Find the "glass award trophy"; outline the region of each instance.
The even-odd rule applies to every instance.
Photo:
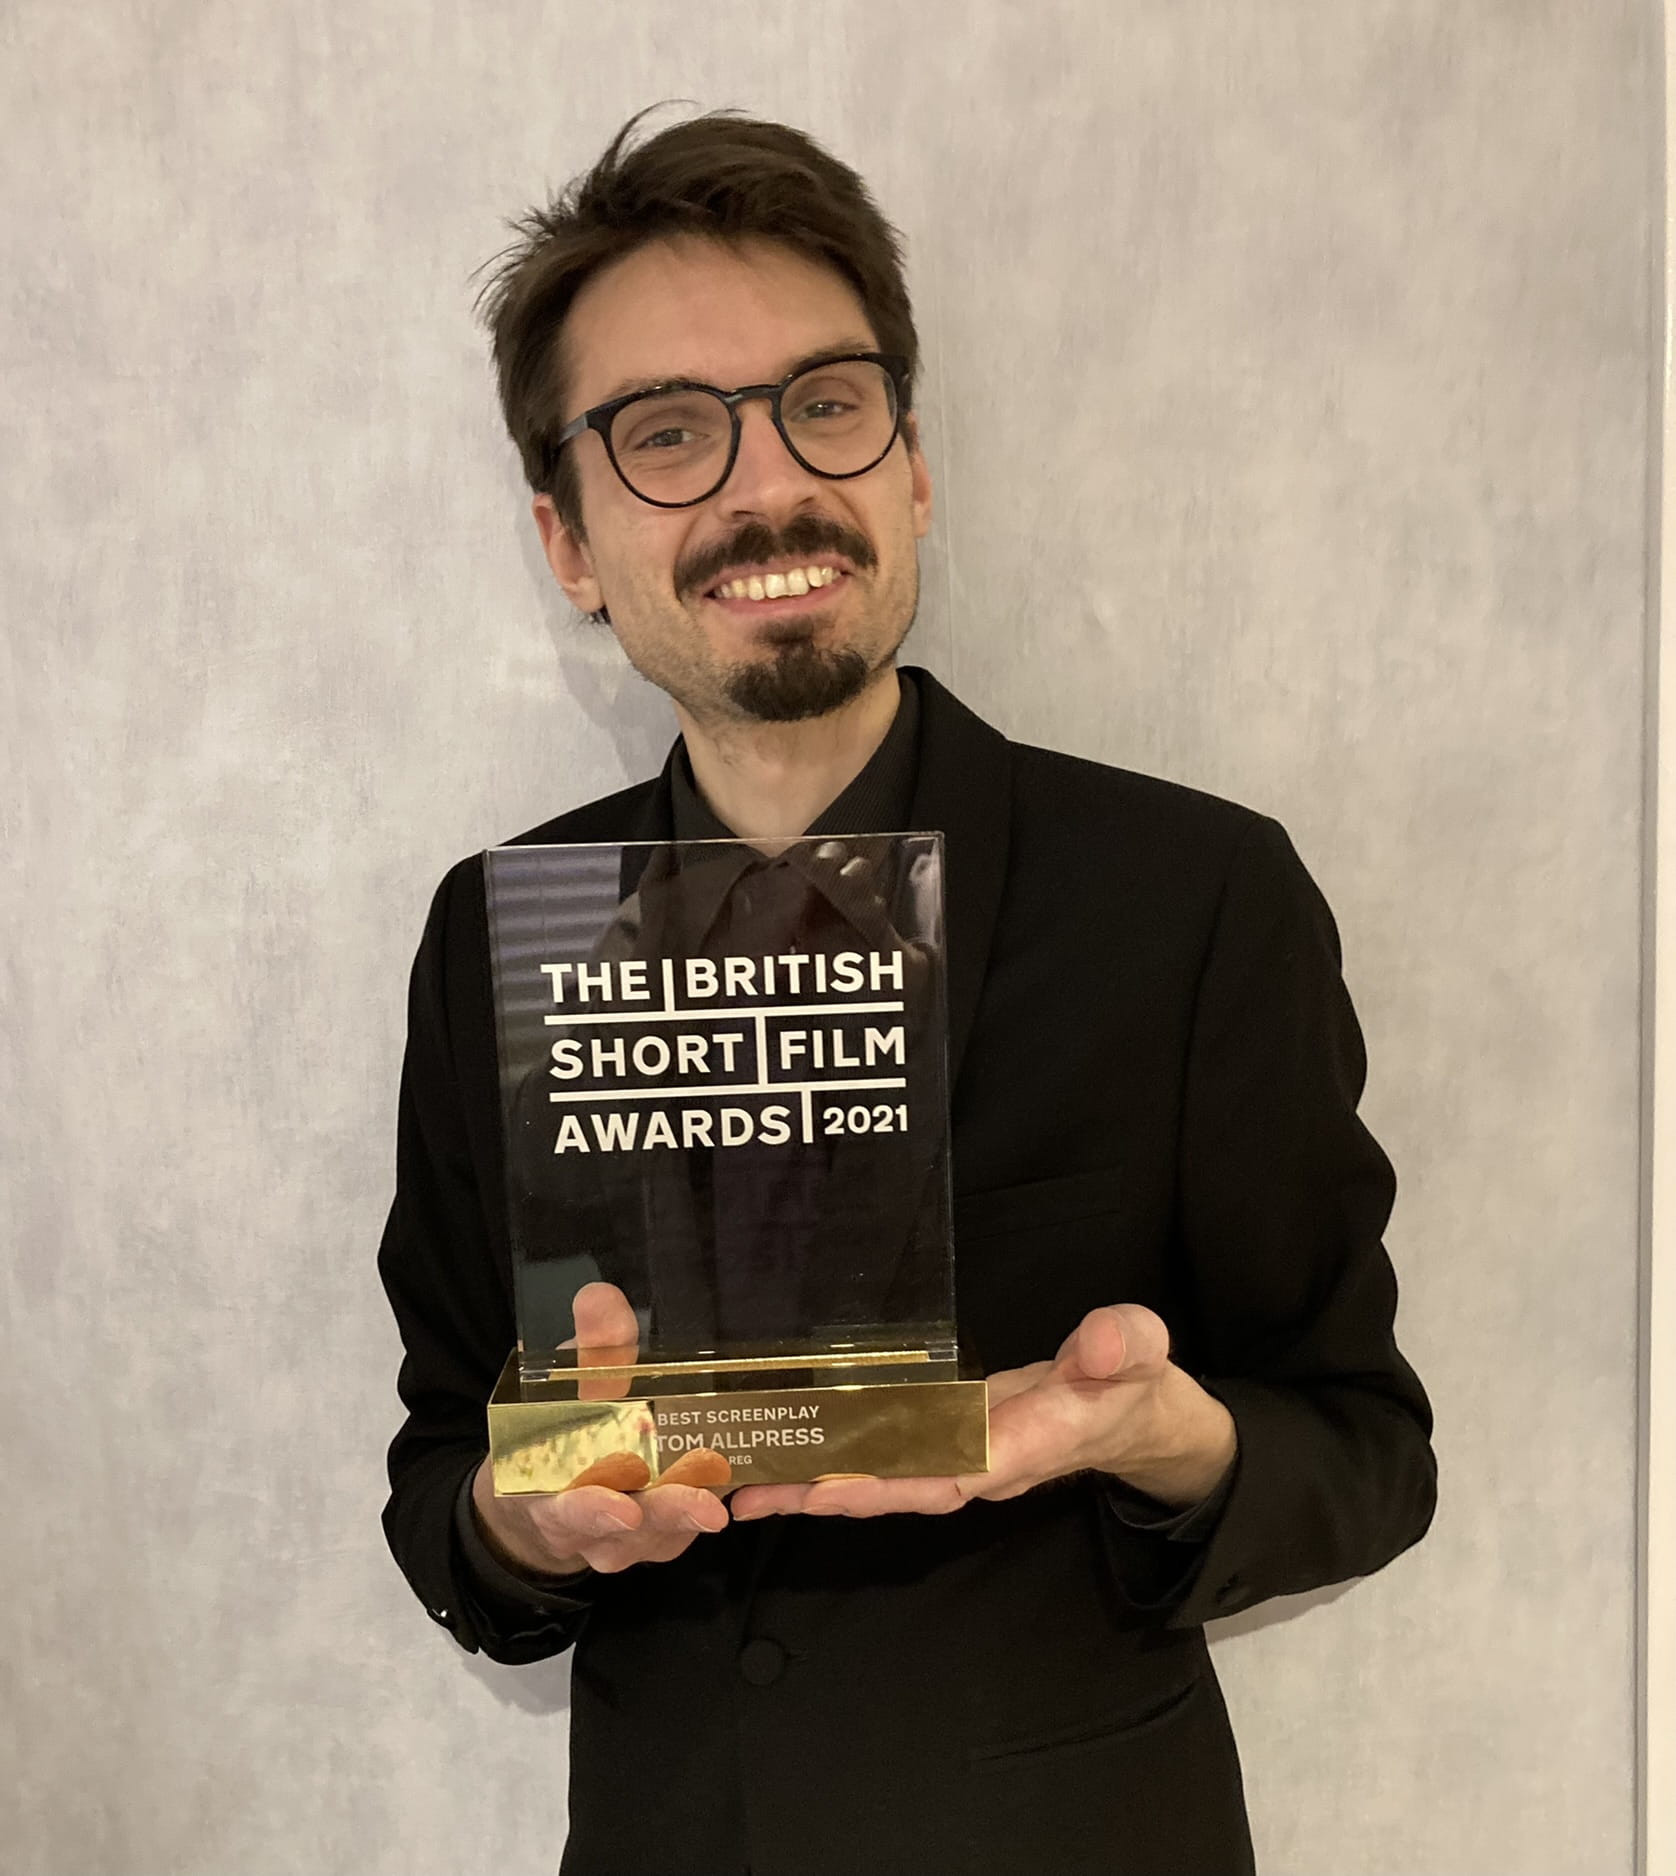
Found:
[[[962,1370],[957,1342],[950,1229],[942,838],[914,832],[745,845],[732,840],[495,848],[484,854],[518,1338],[488,1409],[494,1482],[499,1493],[560,1492],[598,1462],[623,1453],[643,1460],[653,1481],[687,1451],[710,1447],[729,1459],[734,1484],[807,1481],[830,1474],[949,1475],[987,1467],[985,1384]],[[575,1298],[590,1283],[616,1285],[634,1314],[634,1341],[577,1347]]]

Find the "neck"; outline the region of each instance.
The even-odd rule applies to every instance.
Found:
[[[716,816],[742,838],[794,838],[801,835],[857,776],[885,738],[900,702],[900,683],[894,665],[888,665],[850,703],[826,715],[797,723],[701,724],[678,702],[676,708],[696,783]]]

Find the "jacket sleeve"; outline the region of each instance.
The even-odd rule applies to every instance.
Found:
[[[1424,1535],[1436,1504],[1431,1411],[1420,1382],[1395,1345],[1396,1279],[1381,1239],[1396,1195],[1393,1168],[1356,1113],[1367,1071],[1362,1036],[1342,979],[1339,935],[1327,905],[1277,822],[1256,817],[1232,858],[1194,1009],[1180,1141],[1178,1214],[1190,1297],[1177,1333],[1178,1356],[1234,1416],[1240,1452],[1229,1492],[1170,1624],[1184,1627],[1236,1612],[1277,1594],[1296,1593],[1375,1571]]]
[[[424,1606],[467,1650],[512,1663],[556,1654],[575,1640],[588,1607],[585,1583],[562,1593],[520,1587],[508,1572],[486,1568],[460,1526],[467,1483],[487,1452],[486,1404],[516,1336],[502,1198],[490,1174],[499,1163],[492,1003],[489,992],[480,869],[474,859],[454,867],[437,892],[412,972],[406,1047],[398,1102],[396,1188],[379,1254],[379,1269],[405,1349],[397,1386],[407,1416],[388,1453],[391,1492],[382,1522],[394,1556]]]

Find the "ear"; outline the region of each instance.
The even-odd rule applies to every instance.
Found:
[[[551,497],[543,492],[533,498],[532,511],[541,540],[544,554],[556,580],[576,608],[585,614],[598,613],[603,604],[600,586],[595,574],[591,555],[585,543],[561,518]]]
[[[933,491],[929,468],[921,447],[917,413],[909,412],[904,415],[903,428],[911,476],[912,511],[916,538],[924,538],[930,530],[933,505]]]

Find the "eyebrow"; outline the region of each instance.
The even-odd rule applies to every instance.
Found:
[[[699,378],[663,375],[624,380],[596,402],[601,405],[623,397],[659,391],[718,388]],[[780,376],[784,378],[834,359],[875,350],[876,344],[868,338],[842,339],[820,350],[794,359]]]

